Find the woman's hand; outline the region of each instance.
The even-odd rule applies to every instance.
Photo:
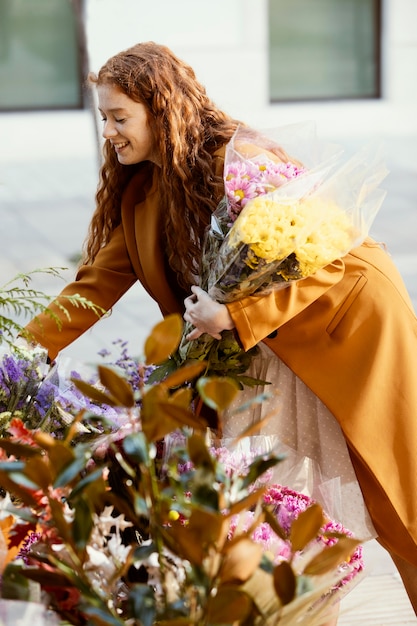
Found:
[[[215,301],[203,290],[199,287],[192,285],[191,290],[193,294],[184,300],[186,311],[183,317],[185,321],[190,323],[196,328],[188,334],[186,338],[190,340],[196,339],[204,333],[209,334],[216,339],[221,339],[221,331],[234,328],[234,324],[226,306]]]

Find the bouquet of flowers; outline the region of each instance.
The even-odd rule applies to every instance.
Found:
[[[249,487],[250,493],[259,488],[263,491],[262,504],[270,510],[283,532],[278,536],[266,520],[254,527],[253,523],[256,516],[254,510],[236,514],[231,519],[228,536],[231,541],[235,532],[250,530],[252,540],[263,547],[264,551],[270,555],[274,563],[278,564],[291,558],[291,546],[289,540],[292,526],[301,514],[315,504],[314,500],[305,494],[274,482],[274,467],[270,466]],[[247,476],[249,468],[274,451],[274,443],[269,436],[253,436],[224,440],[214,439],[208,449],[209,453],[225,474],[225,479],[230,486],[234,485],[237,477]],[[329,593],[339,591],[339,597],[351,589],[352,581],[357,582],[357,576],[364,571],[362,546],[358,545],[351,554],[349,560],[339,564],[340,578]],[[352,538],[353,534],[340,523],[332,520],[327,514],[323,521],[322,534],[318,533],[315,545],[334,546],[341,533]],[[186,438],[179,432],[170,434],[168,439],[171,444],[166,447],[172,452],[168,456],[176,458],[175,452],[181,450],[181,445],[186,448]],[[193,464],[181,457],[176,469],[182,478],[193,470]],[[305,553],[294,555],[295,562],[305,559]]]
[[[31,429],[40,429],[45,432],[54,433],[55,438],[63,438],[66,431],[76,415],[83,411],[85,420],[78,423],[73,437],[86,439],[104,431],[103,423],[111,423],[112,430],[118,428],[123,420],[123,415],[114,407],[107,406],[98,400],[94,401],[86,397],[75,385],[71,378],[75,380],[88,376],[88,383],[95,386],[99,395],[101,386],[97,374],[85,366],[76,368],[75,364],[69,359],[59,357],[51,368],[47,363],[47,352],[40,345],[29,349],[15,347],[0,356],[0,437],[7,436],[8,428],[15,417],[21,419],[25,427]]]
[[[347,253],[362,242],[366,236],[385,195],[378,187],[387,172],[378,155],[363,149],[344,164],[337,152],[321,157],[314,149],[308,163],[302,164],[290,157],[274,142],[245,128],[239,127],[226,148],[224,171],[225,194],[214,214],[204,242],[200,273],[200,286],[216,301],[225,303],[270,290],[289,286],[293,282],[306,278]],[[184,339],[193,327],[187,323],[178,355],[180,362],[196,359],[207,359],[209,371],[235,377],[245,371],[252,354],[244,356],[232,331],[224,331],[220,342],[205,334],[191,342]],[[240,377],[241,382],[251,382]]]

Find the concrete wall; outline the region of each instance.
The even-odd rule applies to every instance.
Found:
[[[139,41],[151,40],[168,45],[176,54],[192,65],[213,100],[232,115],[260,128],[267,128],[300,121],[315,120],[320,134],[323,138],[375,135],[380,137],[417,134],[417,0],[383,0],[383,97],[379,100],[366,100],[313,103],[270,104],[268,94],[268,75],[267,0],[151,0],[86,0],[87,33],[91,69],[96,70],[112,54]],[[96,145],[93,121],[88,111],[74,112],[0,113],[0,161],[39,158],[95,154]]]

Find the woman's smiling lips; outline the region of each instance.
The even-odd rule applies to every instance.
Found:
[[[127,141],[119,143],[113,143],[113,147],[115,148],[116,152],[118,152],[122,150],[123,148],[127,146],[129,142]]]

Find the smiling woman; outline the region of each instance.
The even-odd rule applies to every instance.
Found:
[[[135,102],[124,93],[121,89],[111,84],[102,84],[97,86],[99,108],[103,122],[103,137],[108,140],[113,147],[121,164],[128,165],[149,161],[159,165],[159,159],[155,145],[154,135],[151,130],[149,118],[145,105],[140,102]]]
[[[282,138],[279,145],[217,108],[197,79],[193,70],[165,47],[151,42],[137,44],[109,59],[92,80],[97,89],[104,126],[103,160],[96,197],[96,206],[87,237],[83,260],[75,279],[50,306],[62,322],[61,331],[44,315],[26,327],[52,358],[98,321],[90,310],[70,308],[68,317],[62,314],[61,297],[79,294],[107,312],[138,280],[157,303],[163,316],[179,313],[194,326],[193,339],[203,333],[213,337],[222,367],[230,353],[221,353],[219,346],[224,333],[231,333],[245,355],[254,351],[253,369],[244,371],[246,378],[259,383],[270,379],[274,383],[258,391],[275,392],[287,403],[282,413],[278,404],[271,407],[268,429],[284,443],[288,441],[287,424],[298,437],[294,439],[295,453],[303,456],[301,445],[309,439],[320,468],[307,476],[316,488],[318,479],[329,486],[329,465],[334,471],[342,458],[335,453],[333,433],[337,434],[355,490],[361,496],[353,512],[360,521],[368,512],[379,540],[393,556],[417,611],[417,415],[417,321],[403,279],[382,247],[363,233],[352,248],[327,259],[326,266],[278,290],[254,292],[227,303],[216,301],[203,289],[201,259],[208,230],[217,208],[225,201],[225,157],[238,128],[246,131],[243,158],[290,166],[300,165],[300,155]],[[317,168],[302,159],[307,174],[284,182],[283,194],[307,180],[316,181]],[[260,430],[267,402],[248,406],[244,416]],[[378,175],[368,187],[372,197],[381,200]],[[349,193],[353,211],[364,202],[363,193]],[[240,426],[234,415],[223,423],[223,432]],[[328,234],[332,244],[338,239],[335,228]],[[362,152],[358,170],[368,162]]]

